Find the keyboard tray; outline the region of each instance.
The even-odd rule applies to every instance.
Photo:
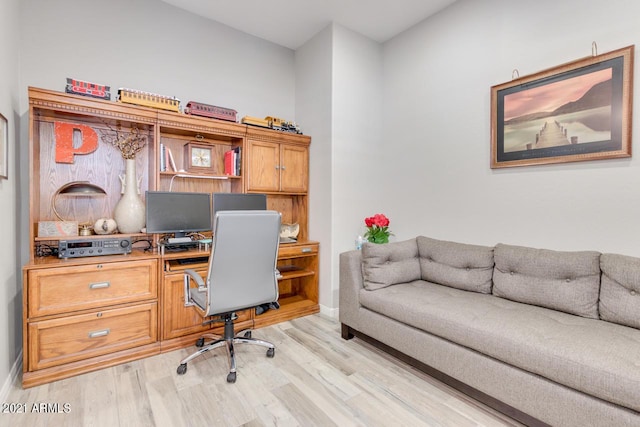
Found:
[[[176,260],[176,262],[180,265],[202,264],[208,262],[208,257],[204,256],[206,257],[201,257],[181,258]]]

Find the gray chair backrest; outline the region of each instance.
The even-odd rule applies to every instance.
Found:
[[[207,315],[220,314],[248,308],[276,301],[278,297],[278,285],[276,275],[276,268],[281,218],[277,211],[254,211],[220,211],[215,214],[213,244],[208,270],[208,300]]]

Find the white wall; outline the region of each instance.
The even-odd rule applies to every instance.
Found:
[[[126,87],[180,98],[183,106],[189,99],[236,109],[240,117],[247,115],[262,117],[269,115],[290,118],[294,117],[295,89],[294,52],[288,49],[176,8],[158,0],[59,0],[53,1],[25,0],[20,3],[25,17],[22,23],[22,79],[24,100],[27,85],[63,91],[66,77],[72,77],[112,86],[112,100],[119,87]]]
[[[22,332],[21,324],[22,306],[20,267],[18,260],[19,244],[17,220],[18,208],[17,196],[18,180],[17,149],[16,138],[19,128],[19,102],[18,98],[19,90],[19,0],[0,1],[0,58],[3,58],[0,70],[0,112],[9,122],[8,166],[9,178],[0,180],[0,224],[4,224],[0,248],[0,314],[0,348],[4,349],[0,353],[0,401],[5,401],[11,384],[11,376],[16,374],[19,366],[16,362],[20,353]]]
[[[332,250],[331,257],[333,300],[333,307],[338,307],[339,271],[339,253],[355,249],[355,238],[365,232],[364,218],[384,211],[386,207],[384,197],[377,197],[384,181],[390,178],[386,169],[387,144],[382,135],[384,124],[382,117],[382,48],[380,44],[342,26],[334,25],[333,61],[332,168]]]
[[[305,124],[304,131],[312,136],[310,183],[310,237],[321,242],[320,267],[320,303],[322,312],[331,316],[337,316],[338,300],[339,253],[354,248],[355,237],[364,232],[364,218],[374,214],[380,203],[367,188],[375,189],[380,178],[378,167],[383,150],[381,128],[382,49],[380,45],[355,32],[333,23],[296,51],[296,120]]]
[[[640,37],[637,17],[640,13],[640,3],[621,0],[602,1],[584,0],[517,2],[506,0],[461,0],[455,4],[384,45],[384,138],[387,145],[389,178],[384,188],[386,207],[398,239],[410,238],[418,234],[457,241],[491,245],[500,242],[563,250],[589,249],[640,256],[640,160],[637,155],[629,159],[495,170],[490,170],[490,86],[511,80],[512,70],[516,67],[522,76],[590,55],[593,40],[601,53],[636,43]],[[637,113],[633,122],[635,130],[640,129]]]
[[[320,242],[320,264],[319,279],[320,283],[319,300],[323,313],[332,316],[332,310],[335,306],[332,300],[331,280],[332,228],[331,201],[332,175],[332,142],[331,138],[332,128],[332,83],[333,27],[329,25],[296,51],[295,55],[296,77],[296,122],[302,124],[302,131],[312,137],[310,149],[309,194],[309,238]]]

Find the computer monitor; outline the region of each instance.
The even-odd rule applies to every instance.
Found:
[[[211,199],[211,193],[176,192],[146,191],[146,229],[147,233],[167,234],[172,233],[176,237],[185,237],[188,233],[212,230]]]
[[[225,193],[213,193],[213,209],[214,217],[216,212],[228,210],[266,210],[267,206],[266,195],[264,194]]]

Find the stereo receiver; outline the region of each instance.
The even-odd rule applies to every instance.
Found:
[[[108,255],[127,254],[131,252],[132,243],[130,237],[119,237],[115,238],[94,238],[66,240],[59,241],[58,248],[58,258],[72,258],[92,256]]]

